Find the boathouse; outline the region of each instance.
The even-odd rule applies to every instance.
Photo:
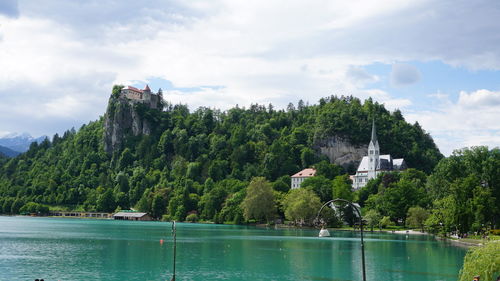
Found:
[[[138,212],[118,212],[113,215],[113,218],[116,220],[125,220],[144,221],[150,221],[152,220],[151,216],[146,213]]]

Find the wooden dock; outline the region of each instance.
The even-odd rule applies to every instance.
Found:
[[[69,212],[63,211],[51,211],[50,213],[49,211],[49,216],[60,217],[68,217],[89,218],[105,218],[109,219],[114,217],[112,213],[92,212],[77,212],[73,211]]]

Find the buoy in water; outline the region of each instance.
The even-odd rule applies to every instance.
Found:
[[[160,244],[163,245],[164,240],[162,239],[160,239]]]

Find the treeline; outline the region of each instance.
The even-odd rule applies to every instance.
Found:
[[[364,208],[365,218],[372,227],[386,224],[395,223],[429,229],[433,231],[447,233],[454,232],[458,235],[473,231],[481,232],[491,229],[499,228],[500,220],[500,152],[498,148],[490,150],[486,147],[475,147],[468,149],[457,150],[449,157],[442,159],[438,164],[431,175],[412,169],[399,173],[388,173],[368,182],[366,186],[360,190],[358,200]]]
[[[249,109],[236,107],[224,112],[208,108],[200,108],[191,113],[185,105],[166,104],[163,111],[140,108],[140,113],[152,123],[153,131],[150,135],[126,137],[123,148],[110,154],[105,153],[103,147],[103,118],[83,126],[78,130],[69,130],[39,144],[33,143],[27,152],[15,158],[7,160],[0,168],[0,212],[7,214],[20,213],[25,205],[30,204],[24,210],[36,209],[38,205],[77,210],[112,212],[117,209],[133,208],[151,213],[155,218],[202,220],[221,222],[240,222],[251,217],[243,207],[249,186],[256,177],[265,178],[264,186],[271,186],[276,208],[273,215],[284,217],[285,211],[282,203],[290,188],[290,176],[303,168],[315,166],[328,181],[344,182],[344,190],[348,185],[345,174],[350,171],[329,163],[327,157],[319,155],[317,144],[327,136],[339,136],[356,145],[366,145],[370,139],[371,120],[375,117],[382,152],[405,158],[409,166],[430,173],[442,157],[430,136],[417,124],[409,125],[398,111],[391,113],[381,105],[368,100],[361,102],[357,97],[332,97],[321,99],[319,105],[289,104],[286,110],[276,110],[272,106],[252,105]],[[321,201],[335,194],[312,186]]]

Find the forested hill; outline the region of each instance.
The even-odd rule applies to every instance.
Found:
[[[138,105],[133,106],[134,113],[148,122],[149,134],[125,132],[120,146],[109,153],[104,151],[105,117],[81,127],[78,131],[68,130],[62,136],[54,135],[51,141],[47,140],[39,144],[33,143],[27,152],[17,157],[6,161],[0,168],[0,208],[16,213],[28,202],[86,210],[111,211],[118,207],[124,208],[135,207],[141,210],[151,211],[156,218],[164,214],[183,220],[188,212],[195,211],[204,219],[233,219],[221,218],[228,212],[226,208],[238,207],[249,181],[255,176],[262,176],[271,181],[276,191],[285,191],[289,189],[289,176],[306,167],[317,166],[328,167],[337,174],[343,170],[326,162],[327,158],[318,153],[318,144],[323,139],[334,136],[345,140],[356,146],[367,146],[370,139],[371,120],[375,119],[382,153],[405,158],[409,167],[430,173],[442,156],[430,136],[417,124],[410,124],[405,121],[400,111],[390,112],[382,105],[368,100],[363,102],[354,97],[332,97],[320,99],[319,104],[309,106],[300,101],[296,106],[290,103],[286,110],[276,110],[271,106],[253,105],[249,108],[236,107],[224,112],[208,108],[200,108],[191,113],[185,105],[164,104],[163,110],[151,109]],[[112,94],[106,115],[109,119],[110,109],[117,110],[115,98]],[[115,93],[122,88],[114,87]]]

